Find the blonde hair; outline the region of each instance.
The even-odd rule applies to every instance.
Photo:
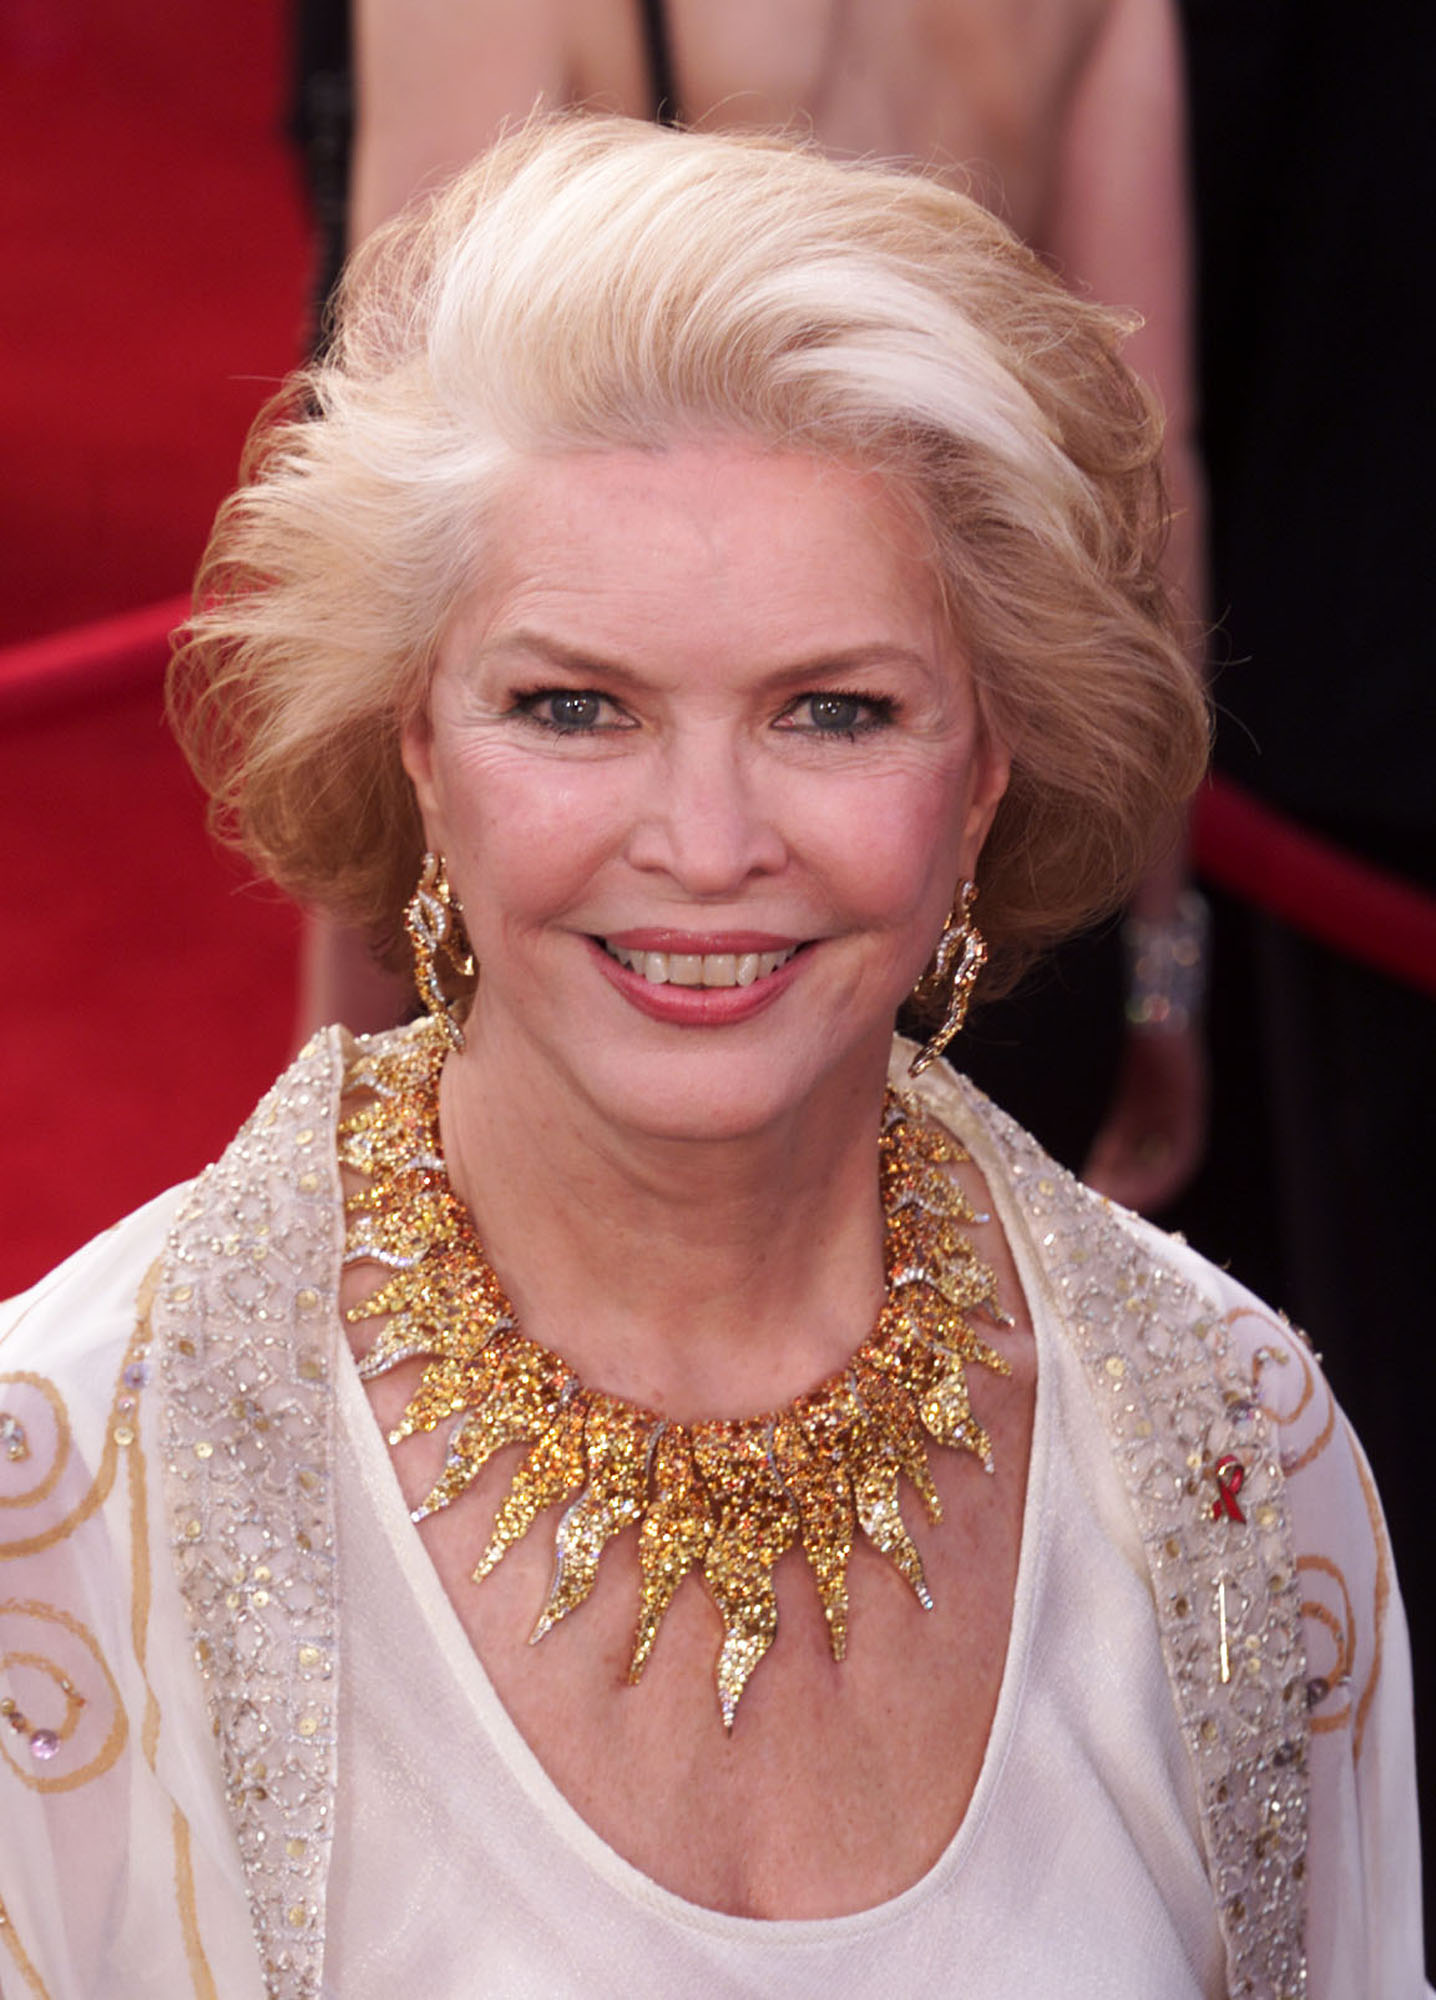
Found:
[[[171,668],[170,713],[222,829],[285,889],[392,940],[420,863],[422,827],[398,751],[401,728],[422,706],[441,634],[482,573],[495,508],[506,482],[531,454],[664,444],[713,430],[879,469],[928,523],[933,566],[974,677],[986,725],[1012,753],[1012,779],[983,855],[981,915],[1000,985],[1042,945],[1123,901],[1204,768],[1205,698],[1181,648],[1156,566],[1163,525],[1159,418],[1119,354],[1123,323],[1070,293],[978,204],[931,179],[831,161],[787,140],[676,133],[622,119],[537,119],[362,246],[345,272],[331,347],[256,422],[239,490],[222,505],[196,585],[196,610]]]

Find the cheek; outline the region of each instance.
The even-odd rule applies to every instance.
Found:
[[[937,768],[892,781],[859,787],[830,827],[832,861],[855,913],[863,915],[872,928],[905,931],[913,926],[937,929],[951,904],[960,872],[964,794],[960,774]]]
[[[500,750],[476,748],[441,759],[436,772],[452,872],[466,886],[465,906],[517,920],[561,909],[604,863],[621,840],[623,817],[618,785],[599,772],[566,768],[556,760],[530,759]]]

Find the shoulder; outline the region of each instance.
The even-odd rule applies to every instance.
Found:
[[[971,1139],[980,1134],[1018,1184],[1017,1211],[1046,1225],[1036,1236],[1035,1248],[1070,1281],[1078,1269],[1089,1272],[1092,1298],[1117,1306],[1140,1297],[1146,1310],[1189,1321],[1201,1337],[1191,1352],[1206,1357],[1214,1387],[1229,1405],[1235,1397],[1259,1412],[1279,1465],[1298,1567],[1309,1578],[1351,1566],[1381,1583],[1381,1610],[1390,1598],[1390,1557],[1380,1506],[1367,1462],[1306,1337],[1281,1313],[1184,1241],[1086,1188],[1047,1156],[1035,1141],[964,1079],[953,1076],[944,1087],[939,1113]],[[1060,1287],[1071,1298],[1077,1285]]]
[[[1110,1420],[1115,1463],[1130,1460],[1132,1506],[1154,1564],[1154,1592],[1163,1617],[1164,1550],[1177,1545],[1195,1560],[1191,1575],[1226,1581],[1218,1632],[1185,1589],[1179,1644],[1192,1636],[1202,1657],[1218,1645],[1223,1668],[1191,1713],[1200,1746],[1211,1723],[1223,1728],[1222,1777],[1239,1767],[1256,1692],[1270,1682],[1271,1740],[1248,1774],[1259,1789],[1299,1742],[1305,1800],[1283,1800],[1306,1819],[1298,1841],[1311,1995],[1420,1990],[1420,1900],[1409,1655],[1405,1621],[1378,1494],[1366,1459],[1307,1340],[1283,1316],[1183,1242],[1082,1187],[974,1087],[949,1074],[922,1095],[989,1173],[1006,1177],[1005,1216],[1042,1276],[1065,1342],[1081,1357],[1097,1403]],[[1250,1889],[1269,1876],[1276,1832],[1295,1833],[1275,1817],[1255,1845],[1261,1863]],[[1224,1809],[1214,1816],[1219,1842],[1242,1846]]]
[[[88,1380],[102,1380],[105,1355],[122,1353],[131,1336],[139,1297],[147,1274],[162,1255],[169,1232],[192,1184],[186,1183],[166,1191],[85,1245],[26,1292],[0,1304],[0,1385],[32,1374],[71,1376],[79,1386]]]
[[[1382,1627],[1392,1588],[1390,1551],[1375,1485],[1365,1455],[1338,1403],[1310,1341],[1284,1315],[1177,1238],[1140,1219],[1119,1211],[1124,1229],[1154,1258],[1161,1258],[1209,1298],[1218,1312],[1231,1372],[1261,1411],[1278,1452],[1292,1525],[1294,1550],[1308,1598],[1327,1599],[1322,1581],[1355,1574],[1368,1578],[1376,1597],[1359,1622],[1369,1636]],[[1340,1679],[1347,1680],[1355,1666],[1352,1606],[1341,1607]],[[1321,1696],[1329,1677],[1319,1674],[1313,1680],[1313,1696]],[[1322,1612],[1316,1622],[1330,1632],[1331,1620]]]
[[[330,1155],[333,1110],[345,1061],[357,1047],[342,1029],[319,1034],[265,1095],[218,1162],[197,1179],[170,1188],[87,1243],[28,1290],[0,1304],[0,1386],[28,1373],[102,1384],[106,1355],[121,1356],[133,1333],[137,1304],[148,1281],[176,1251],[193,1254],[199,1236],[223,1223],[265,1228],[254,1209],[255,1164],[272,1169],[280,1133],[286,1139],[291,1178],[299,1184]],[[316,1170],[313,1177],[329,1193],[333,1176]]]
[[[1420,1868],[1411,1669],[1406,1620],[1379,1494],[1367,1459],[1308,1341],[1286,1318],[1184,1246],[1133,1220],[1133,1227],[1198,1273],[1220,1304],[1233,1363],[1265,1421],[1281,1466],[1304,1644],[1309,1731],[1307,1761],[1310,1804],[1306,1891],[1310,1990],[1315,1997],[1361,1992],[1429,1992],[1422,1979]]]

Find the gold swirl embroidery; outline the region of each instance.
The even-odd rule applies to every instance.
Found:
[[[1385,1619],[1391,1591],[1392,1566],[1376,1488],[1358,1449],[1351,1454],[1361,1486],[1376,1555],[1376,1571],[1372,1606],[1373,1652],[1371,1669],[1353,1709],[1350,1698],[1338,1712],[1312,1717],[1310,1727],[1318,1734],[1353,1724],[1353,1760],[1360,1759],[1366,1725],[1383,1668]],[[1291,1328],[1242,1307],[1225,1316],[1229,1329],[1243,1318],[1255,1317],[1281,1339],[1280,1355],[1296,1361],[1302,1373],[1302,1389],[1293,1408],[1283,1413],[1263,1401],[1262,1412],[1277,1428],[1288,1429],[1309,1409],[1319,1381],[1325,1398],[1325,1417],[1318,1434],[1299,1452],[1281,1457],[1282,1470],[1289,1479],[1324,1454],[1335,1434],[1338,1410],[1330,1386],[1314,1367],[1304,1340]],[[1354,1620],[1347,1583],[1340,1569],[1324,1557],[1311,1556],[1298,1559],[1297,1570],[1319,1570],[1333,1577],[1341,1588],[1345,1609],[1345,1624],[1327,1607],[1311,1600],[1302,1605],[1302,1615],[1329,1630],[1337,1647],[1338,1671],[1327,1678],[1332,1687],[1350,1678],[1355,1664]],[[1254,1357],[1253,1384],[1255,1389],[1270,1355],[1258,1347]]]
[[[120,1366],[111,1401],[98,1465],[91,1483],[65,1514],[48,1528],[20,1540],[0,1542],[0,1561],[40,1553],[71,1535],[103,1505],[114,1486],[120,1450],[132,1447],[136,1436],[134,1416],[138,1398],[126,1378],[148,1339],[148,1304],[157,1283],[155,1266],[142,1282],[139,1309],[142,1317]],[[57,1422],[56,1461],[41,1488],[22,1499],[31,1508],[52,1491],[70,1457],[71,1437],[69,1423],[57,1391],[40,1377],[17,1375],[5,1378],[38,1388],[49,1399]]]
[[[175,1854],[175,1891],[188,1962],[195,1993],[202,2000],[219,2000],[218,1992],[200,1940],[191,1852],[190,1828],[183,1812],[176,1805],[173,1818],[173,1835]]]
[[[106,1425],[106,1439],[99,1474],[79,1503],[56,1529],[2,1552],[13,1555],[34,1552],[72,1531],[94,1512],[113,1487],[120,1448],[126,1450],[130,1525],[132,1646],[146,1692],[141,1744],[147,1764],[155,1772],[162,1713],[146,1667],[152,1590],[147,1472],[138,1416],[145,1358],[152,1338],[150,1315],[161,1266],[158,1259],[142,1281],[136,1301],[136,1326],[124,1358]],[[86,1646],[102,1672],[115,1705],[115,1721],[102,1748],[85,1767],[53,1779],[40,1777],[18,1765],[0,1740],[0,1749],[23,1782],[35,1791],[66,1791],[101,1776],[115,1764],[130,1734],[117,1686],[91,1634],[66,1612],[30,1601],[13,1600],[0,1606],[0,1615],[8,1612],[58,1623]],[[200,1937],[189,1822],[177,1804],[172,1810],[173,1878],[178,1918],[196,2000],[218,2000],[218,1992]],[[15,1652],[0,1658],[0,1667],[26,1667],[59,1687],[67,1702],[65,1719],[54,1731],[63,1743],[72,1737],[83,1702],[72,1677],[39,1653]],[[40,1390],[56,1415],[57,1452],[43,1489],[22,1497],[33,1505],[53,1489],[69,1451],[69,1429],[57,1391],[35,1376],[8,1376]],[[42,2000],[50,1999],[0,1904],[0,1930],[30,1990]]]
[[[149,1518],[147,1477],[143,1445],[137,1424],[128,1464],[131,1526],[131,1630],[134,1655],[146,1688],[145,1716],[141,1732],[142,1749],[152,1771],[155,1767],[160,1723],[159,1705],[147,1673],[147,1644],[152,1591],[149,1560]],[[142,1361],[152,1340],[151,1312],[162,1266],[158,1258],[145,1274],[136,1301],[137,1323],[126,1362],[127,1369]]]
[[[0,1509],[37,1506],[44,1501],[55,1488],[67,1464],[71,1448],[70,1428],[64,1404],[54,1385],[45,1378],[27,1371],[0,1373],[0,1392],[11,1386],[33,1389],[48,1405],[55,1428],[53,1459],[48,1469],[42,1473],[36,1485],[24,1491],[0,1493]],[[26,1458],[14,1462],[25,1464],[35,1448],[29,1443]],[[27,1442],[32,1426],[26,1425]]]
[[[77,1769],[52,1777],[27,1769],[11,1752],[4,1733],[0,1730],[0,1755],[26,1787],[41,1794],[70,1791],[110,1770],[118,1758],[128,1735],[128,1724],[119,1689],[95,1638],[80,1621],[61,1609],[36,1600],[10,1599],[0,1602],[0,1619],[30,1619],[42,1625],[57,1626],[77,1640],[97,1667],[113,1709],[113,1719],[103,1743],[88,1761]],[[63,1742],[74,1733],[80,1704],[73,1699],[78,1677],[47,1657],[16,1649],[0,1653],[0,1671],[9,1672],[14,1666],[28,1666],[64,1690],[67,1704],[66,1724],[54,1730]]]
[[[50,2000],[50,1995],[35,1966],[23,1947],[4,1902],[0,1898],[0,1936],[29,1991],[38,2000]]]
[[[1322,1574],[1332,1579],[1341,1591],[1343,1611],[1340,1617],[1326,1605],[1315,1599],[1304,1600],[1300,1608],[1303,1620],[1323,1626],[1330,1634],[1335,1646],[1336,1658],[1331,1672],[1323,1676],[1331,1693],[1339,1687],[1348,1690],[1342,1706],[1328,1714],[1311,1716],[1310,1727],[1313,1734],[1326,1733],[1346,1726],[1351,1719],[1350,1683],[1355,1657],[1355,1624],[1348,1585],[1340,1568],[1327,1557],[1308,1555],[1296,1559],[1297,1572]]]
[[[1263,1415],[1279,1430],[1289,1430],[1305,1413],[1314,1399],[1318,1379],[1325,1395],[1326,1413],[1320,1432],[1301,1451],[1281,1456],[1281,1467],[1288,1480],[1325,1452],[1334,1434],[1337,1404],[1324,1377],[1319,1377],[1303,1340],[1295,1336],[1293,1328],[1243,1306],[1226,1314],[1226,1324],[1230,1330],[1242,1319],[1255,1318],[1261,1326],[1268,1327],[1280,1343],[1274,1354],[1284,1362],[1295,1360],[1301,1372],[1301,1389],[1294,1406],[1284,1411],[1263,1400],[1259,1405]],[[1259,1392],[1262,1374],[1274,1353],[1260,1346],[1253,1356],[1252,1387]]]
[[[1373,1594],[1373,1656],[1371,1672],[1358,1702],[1353,1740],[1353,1760],[1359,1761],[1370,1708],[1383,1667],[1385,1619],[1391,1590],[1391,1564],[1388,1540],[1375,1487],[1361,1452],[1353,1446],[1352,1456],[1361,1485],[1377,1559],[1377,1570]]]
[[[59,1694],[64,1706],[64,1714],[50,1732],[59,1744],[65,1744],[73,1736],[85,1704],[85,1698],[57,1665],[42,1654],[21,1651],[2,1656],[0,1663],[7,1670],[28,1668],[50,1683]],[[9,1721],[12,1711],[7,1703],[0,1703],[0,1709]]]

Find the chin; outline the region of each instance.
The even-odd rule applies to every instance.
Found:
[[[580,1074],[579,1085],[592,1107],[612,1124],[651,1139],[679,1142],[733,1142],[760,1133],[810,1104],[815,1096],[830,1088],[846,1099],[865,1087],[878,1090],[885,1075],[892,1024],[884,1022],[863,1038],[824,1036],[806,1027],[801,1037],[769,1034],[747,1038],[724,1035],[667,1048],[607,1052]]]

